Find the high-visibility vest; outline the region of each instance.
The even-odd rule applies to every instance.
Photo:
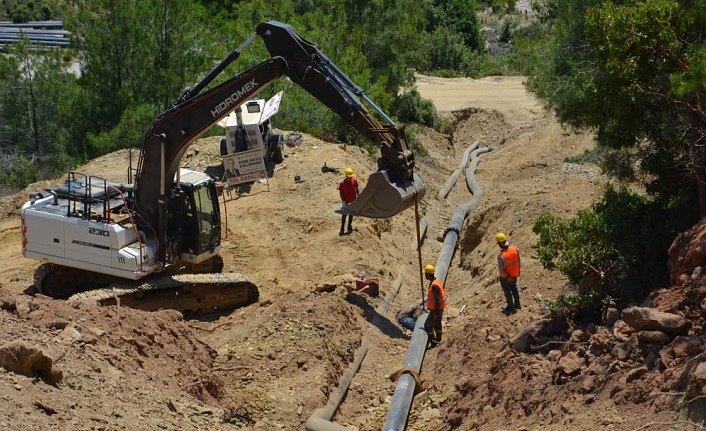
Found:
[[[518,277],[520,274],[520,261],[519,250],[514,246],[509,246],[501,250],[498,258],[499,262],[499,275],[501,278],[514,277]]]
[[[428,288],[426,308],[430,310],[434,310],[436,306],[433,289],[434,286],[438,286],[439,290],[440,300],[440,310],[444,310],[446,305],[446,298],[443,284],[440,279],[436,278],[430,283]]]

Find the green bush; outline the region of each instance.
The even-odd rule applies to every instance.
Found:
[[[502,28],[500,34],[500,42],[509,43],[512,39],[514,33],[519,26],[519,22],[517,18],[513,17],[506,17],[502,23]]]
[[[419,49],[422,54],[420,57],[421,63],[417,65],[418,70],[428,74],[438,75],[444,71],[449,76],[456,76],[463,75],[471,77],[478,77],[479,65],[479,57],[477,52],[466,45],[462,35],[451,30],[445,27],[439,27],[422,40],[422,44]]]
[[[437,117],[436,108],[431,100],[422,98],[416,86],[401,95],[396,102],[394,108],[399,120],[406,123],[417,123],[422,124],[428,127],[433,127]]]
[[[607,190],[602,200],[588,210],[579,211],[575,216],[567,220],[562,220],[548,213],[542,213],[533,226],[533,232],[538,235],[537,244],[539,261],[545,269],[557,270],[566,275],[571,283],[581,286],[579,293],[584,295],[594,290],[599,299],[613,297],[623,304],[642,300],[650,291],[668,286],[667,251],[676,233],[685,230],[698,220],[698,208],[689,201],[663,202],[639,195],[626,189],[615,190],[611,188]]]
[[[3,160],[4,168],[0,172],[0,184],[10,186],[16,188],[21,188],[32,182],[36,181],[35,172],[37,171],[37,167],[28,159],[18,154],[14,154],[4,161]]]
[[[589,163],[598,164],[602,160],[605,153],[605,148],[603,147],[597,146],[592,149],[588,150],[584,150],[582,154],[574,156],[567,157],[564,161],[568,163],[577,163],[575,164]]]
[[[603,302],[600,295],[594,291],[590,291],[584,294],[572,294],[559,296],[558,298],[547,305],[547,310],[553,315],[563,314],[575,321],[582,320],[594,322],[600,321],[603,313]]]
[[[119,124],[108,132],[102,132],[98,134],[89,134],[88,138],[91,151],[90,158],[96,157],[105,154],[124,148],[140,148],[142,145],[143,135],[145,131],[154,117],[154,108],[147,104],[143,104],[136,107],[127,107],[123,112]]]
[[[455,126],[453,122],[449,119],[442,116],[438,116],[435,122],[433,127],[437,132],[445,134],[453,134],[455,130]]]
[[[411,126],[405,129],[406,135],[407,143],[410,149],[414,152],[416,157],[423,157],[428,155],[428,151],[424,147],[417,137],[415,133],[419,130],[419,126]]]

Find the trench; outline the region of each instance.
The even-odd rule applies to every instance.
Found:
[[[449,266],[455,251],[463,224],[468,215],[481,199],[483,192],[475,179],[475,171],[480,161],[479,155],[494,150],[495,146],[480,148],[477,140],[466,150],[458,167],[451,175],[439,193],[439,198],[445,199],[464,171],[467,188],[473,196],[469,201],[457,207],[444,233],[444,241],[436,263],[436,277],[446,282]],[[406,355],[399,373],[395,390],[383,429],[385,431],[403,431],[406,427],[414,395],[421,389],[419,376],[428,342],[428,337],[424,326],[429,313],[424,313],[417,320]],[[341,431],[350,429],[331,420],[344,399],[351,382],[361,365],[368,351],[369,339],[364,336],[351,364],[339,381],[338,387],[331,392],[326,406],[315,410],[305,423],[305,430],[310,431]],[[394,300],[402,284],[403,266],[385,300],[376,309],[376,314],[371,323],[387,312],[389,306]],[[416,251],[421,248],[428,225],[427,217],[422,217],[419,239],[412,244]]]

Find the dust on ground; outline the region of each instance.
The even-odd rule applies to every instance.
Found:
[[[339,237],[337,174],[323,172],[321,167],[352,167],[362,184],[375,169],[376,161],[360,148],[325,142],[305,135],[299,144],[287,148],[286,158],[265,184],[257,182],[223,194],[224,224],[222,251],[226,271],[243,273],[260,288],[260,303],[217,316],[185,321],[175,312],[152,313],[23,296],[38,263],[21,257],[19,209],[30,189],[0,201],[0,272],[0,352],[21,349],[12,340],[33,351],[44,372],[61,372],[60,382],[0,369],[0,429],[33,430],[47,429],[160,430],[300,429],[314,410],[321,408],[349,365],[364,336],[371,340],[368,352],[334,420],[363,431],[382,428],[396,386],[387,377],[401,368],[411,334],[394,322],[395,309],[421,299],[424,284],[420,281],[413,209],[387,220],[355,218],[353,234]],[[611,393],[597,393],[589,404],[576,389],[551,384],[551,370],[507,362],[506,342],[529,323],[541,317],[541,309],[561,292],[566,280],[559,274],[544,270],[535,258],[533,222],[544,210],[565,218],[593,203],[600,194],[602,180],[597,166],[564,163],[565,159],[592,147],[592,135],[563,129],[522,86],[523,78],[443,79],[418,76],[418,89],[456,124],[451,136],[423,128],[416,134],[429,155],[417,158],[417,168],[428,188],[419,212],[430,221],[422,252],[422,263],[435,263],[440,251],[444,232],[456,207],[472,198],[462,179],[444,200],[437,195],[472,143],[495,149],[482,155],[475,176],[484,194],[466,221],[446,279],[448,301],[443,345],[426,353],[422,375],[432,386],[415,398],[407,429],[595,429],[597,423],[619,431],[666,418],[646,404],[611,398]],[[503,295],[496,281],[496,231],[503,231],[522,252],[521,295],[524,308],[512,316],[502,315]],[[196,141],[186,153],[183,164],[217,175],[220,171],[219,136]],[[126,150],[96,159],[78,170],[125,182]],[[382,294],[375,299],[346,289],[360,276],[380,278]],[[376,316],[397,277],[404,283],[385,315]],[[49,186],[49,182],[33,185],[32,191]],[[512,353],[513,358],[534,357]]]

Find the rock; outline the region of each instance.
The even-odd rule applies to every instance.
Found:
[[[27,319],[32,320],[38,320],[42,319],[44,315],[44,311],[43,311],[39,309],[38,310],[34,310],[30,312],[27,316]]]
[[[609,330],[603,327],[597,329],[596,333],[591,336],[589,340],[589,344],[591,348],[596,350],[601,351],[605,350],[608,346],[611,339],[611,334]]]
[[[624,342],[628,340],[633,331],[633,330],[627,323],[622,320],[617,320],[613,326],[613,335],[618,341]]]
[[[672,284],[676,285],[684,278],[689,279],[689,274],[693,274],[695,268],[699,267],[706,259],[706,232],[706,219],[702,219],[693,227],[689,230],[678,234],[669,248],[668,253],[668,265],[671,278]]]
[[[662,312],[655,309],[644,307],[630,307],[623,310],[622,315],[622,320],[626,322],[630,327],[636,331],[649,330],[661,331],[674,336],[679,335],[685,335],[691,327],[691,321],[675,314]]]
[[[578,357],[576,352],[569,352],[560,359],[557,365],[558,370],[562,371],[565,375],[573,375],[579,373],[585,361]]]
[[[706,362],[699,362],[696,366],[686,366],[680,380],[687,379],[686,390],[684,398],[692,401],[687,404],[687,412],[689,419],[695,423],[700,423],[706,420],[706,399],[703,395],[706,388]],[[698,357],[693,360],[705,361],[703,357]]]
[[[641,367],[634,369],[630,370],[627,374],[625,378],[625,383],[629,383],[639,378],[643,375],[649,372],[647,366],[642,365]]]
[[[45,323],[45,327],[51,330],[52,329],[64,329],[69,325],[69,321],[68,321],[64,319],[58,318]]]
[[[316,285],[315,290],[315,291],[320,293],[323,292],[328,292],[335,291],[338,286],[339,285],[335,282],[331,281],[327,281]]]
[[[667,345],[660,350],[659,355],[661,363],[667,368],[671,368],[674,363],[673,350],[671,345]]]
[[[630,353],[624,342],[620,344],[616,345],[611,351],[611,355],[621,361],[623,361],[627,359]]]
[[[667,334],[661,331],[641,331],[637,333],[638,340],[644,343],[662,344],[666,344],[671,341],[671,337]]]
[[[27,318],[31,311],[33,311],[31,305],[32,299],[29,297],[20,296],[15,299],[15,310],[18,317],[23,318]]]
[[[671,345],[673,352],[675,358],[678,358],[692,356],[698,354],[701,350],[701,345],[699,337],[680,337],[675,338]]]
[[[0,367],[4,368],[9,371],[29,377],[39,376],[43,380],[50,384],[56,384],[62,380],[63,376],[61,371],[52,370],[52,359],[37,348],[29,345],[21,341],[13,341],[0,347]]]
[[[73,326],[68,326],[61,331],[56,337],[57,341],[62,342],[66,342],[71,343],[76,342],[81,340],[82,336],[80,332]]]
[[[620,318],[620,312],[614,307],[609,307],[606,311],[606,316],[605,323],[607,326],[611,326],[615,324]]]
[[[559,359],[561,359],[561,350],[557,349],[554,349],[547,353],[546,358],[547,360],[552,362],[554,363],[558,362]]]
[[[581,384],[581,390],[583,393],[587,393],[591,392],[595,389],[596,385],[596,377],[593,375],[587,375],[583,380]]]
[[[584,341],[585,334],[583,330],[577,329],[572,332],[569,339],[569,342],[575,343]]]
[[[97,337],[102,337],[104,334],[105,336],[105,331],[97,327],[93,326],[89,326],[87,327],[88,331],[89,331]]]
[[[528,352],[531,344],[537,337],[548,332],[552,328],[552,323],[551,319],[541,319],[530,323],[509,341],[510,346],[515,350],[519,352]]]

